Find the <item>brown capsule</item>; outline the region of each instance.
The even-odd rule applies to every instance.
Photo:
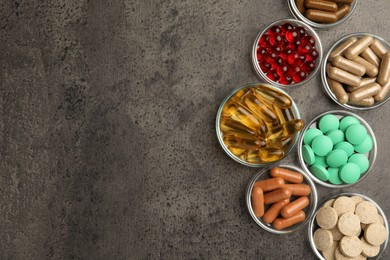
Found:
[[[383,86],[387,84],[390,80],[390,51],[383,55],[381,63],[379,69],[377,80],[378,83]]]
[[[347,89],[349,92],[352,92],[368,84],[376,82],[376,78],[372,78],[366,77],[367,78],[362,78],[361,83],[358,87],[354,87],[348,86]]]
[[[374,39],[371,45],[370,46],[370,47],[376,55],[380,58],[382,58],[382,57],[387,51],[386,47],[377,39]]]
[[[338,8],[336,12],[336,16],[338,17],[338,20],[342,19],[345,15],[349,13],[350,9],[350,6],[348,4],[344,4],[342,5]]]
[[[353,61],[362,65],[366,68],[366,74],[370,77],[376,77],[378,73],[378,67],[362,58],[359,56],[358,56],[351,61]]]
[[[254,187],[258,187],[262,188],[263,191],[266,192],[278,189],[282,187],[286,184],[285,183],[283,179],[279,177],[275,177],[277,178],[271,178],[255,182]]]
[[[341,69],[334,67],[330,67],[328,71],[328,76],[333,79],[341,83],[344,83],[348,85],[356,87],[360,85],[361,81],[361,78],[357,76],[347,72]]]
[[[389,92],[390,88],[390,80],[388,83],[383,86],[382,87],[381,91],[374,97],[375,101],[379,102],[384,100]]]
[[[309,185],[305,184],[286,184],[282,187],[288,188],[291,192],[291,196],[308,196],[311,192],[311,188]]]
[[[338,5],[335,3],[330,1],[318,0],[306,0],[305,3],[305,7],[309,9],[313,9],[325,11],[332,12],[336,12],[338,8]]]
[[[289,218],[295,215],[302,210],[307,207],[310,203],[309,199],[306,197],[301,197],[291,202],[283,207],[280,212],[283,218]]]
[[[294,225],[295,224],[299,223],[304,221],[306,217],[305,213],[302,211],[291,217],[286,219],[284,218],[276,218],[273,223],[273,227],[278,230],[281,230]]]
[[[330,89],[340,103],[343,104],[347,103],[349,98],[343,86],[339,82],[327,77],[327,82],[329,86]]]
[[[277,202],[285,199],[289,199],[291,196],[291,191],[286,188],[279,188],[279,189],[269,192],[264,195],[264,202],[265,204],[269,204]]]
[[[366,98],[372,97],[380,93],[381,87],[379,84],[375,83],[370,83],[358,89],[350,94],[350,101],[355,102],[359,101]]]
[[[366,68],[362,65],[353,61],[347,59],[341,56],[336,56],[332,61],[332,63],[334,66],[344,70],[358,76],[363,76],[366,72]]]
[[[273,178],[279,177],[283,179],[286,182],[298,184],[302,182],[303,180],[303,175],[300,173],[283,168],[277,167],[275,167],[270,170],[270,176],[275,177]]]
[[[253,211],[257,218],[258,217],[262,217],[264,214],[264,197],[263,190],[259,187],[254,187],[252,190],[251,199],[252,207]]]
[[[375,102],[374,98],[372,97],[368,97],[370,98],[366,98],[359,101],[351,101],[351,99],[348,103],[349,105],[365,107],[369,107],[373,105]]]
[[[284,199],[286,200],[283,200],[273,204],[265,213],[263,216],[263,220],[264,222],[269,224],[273,222],[277,217],[279,215],[280,211],[283,207],[283,206],[287,205],[290,201],[289,199]]]
[[[312,9],[308,9],[305,13],[305,17],[310,20],[315,22],[322,23],[335,23],[338,19],[336,13],[332,12],[328,12],[319,10]]]
[[[296,5],[299,11],[299,12],[303,14],[305,11],[306,10],[304,4],[305,0],[295,0]]]
[[[345,57],[351,60],[355,58],[362,52],[366,49],[367,49],[370,44],[372,43],[373,39],[373,37],[369,35],[365,35],[356,42],[349,47],[344,53]]]
[[[343,55],[344,51],[358,40],[356,37],[351,37],[349,38],[338,46],[338,47],[331,52],[328,58],[328,61],[332,61],[334,57]]]
[[[376,65],[374,66],[379,66],[380,64],[380,60],[376,55],[371,49],[372,48],[368,47],[363,51],[361,52],[360,56],[372,64]]]

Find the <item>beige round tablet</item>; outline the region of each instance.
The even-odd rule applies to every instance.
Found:
[[[361,240],[362,250],[362,255],[366,256],[367,257],[374,257],[379,254],[380,248],[380,246],[375,246],[370,244],[365,241],[364,237],[363,237],[359,240]]]
[[[364,232],[364,237],[367,242],[372,245],[379,246],[386,240],[387,236],[387,231],[384,225],[373,223],[371,224],[367,225]]]
[[[362,197],[358,196],[351,196],[353,197],[349,197],[352,199],[355,204],[356,207],[359,203],[364,201],[364,199]]]
[[[338,230],[343,234],[347,236],[356,236],[359,232],[360,234],[361,229],[359,217],[352,213],[349,212],[341,215],[337,224]]]
[[[365,224],[361,223],[361,228],[364,230],[366,228],[367,224]]]
[[[378,214],[377,207],[372,202],[368,201],[364,201],[360,203],[356,206],[355,214],[360,218],[361,223],[366,224],[372,223],[375,222],[376,219]]]
[[[367,259],[364,255],[360,254],[362,255],[358,255],[358,256],[351,259],[355,260],[366,260]]]
[[[336,199],[331,199],[327,201],[326,201],[323,206],[323,207],[327,206],[332,207],[335,200]]]
[[[325,251],[331,247],[333,243],[333,239],[332,234],[330,231],[320,228],[314,232],[314,234],[313,238],[317,249],[321,251]]]
[[[338,218],[338,216],[336,210],[332,208],[327,206],[328,207],[321,207],[318,211],[316,217],[317,224],[322,228],[325,229],[330,229],[336,226]]]
[[[333,206],[333,207],[336,211],[338,215],[339,216],[340,216],[348,212],[354,213],[355,209],[355,205],[352,199],[348,197],[344,196],[341,196],[334,201]]]
[[[340,241],[343,236],[344,236],[338,229],[337,225],[331,229],[328,230],[332,233],[333,239],[335,241]]]
[[[382,216],[379,214],[377,214],[375,218],[375,221],[373,223],[381,224],[384,225],[384,221]]]
[[[340,251],[346,256],[351,257],[355,257],[361,254],[362,250],[362,247],[360,239],[356,236],[344,236],[340,241],[339,248],[340,246]]]
[[[340,250],[340,245],[336,248],[335,253],[335,259],[338,260],[352,260],[355,258],[349,257],[348,257],[342,254]]]
[[[339,243],[337,241],[333,241],[332,246],[327,249],[328,250],[322,251],[322,253],[323,257],[327,260],[333,260],[337,259],[335,257],[335,251],[338,246]]]

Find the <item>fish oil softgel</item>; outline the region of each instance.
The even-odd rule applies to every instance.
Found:
[[[280,91],[275,89],[261,84],[255,87],[249,87],[241,89],[234,94],[224,105],[221,115],[220,124],[220,129],[222,133],[222,141],[235,156],[251,164],[261,164],[274,162],[283,158],[288,148],[292,145],[295,138],[295,134],[302,129],[304,125],[302,120],[296,118],[292,108],[292,101],[290,97]]]

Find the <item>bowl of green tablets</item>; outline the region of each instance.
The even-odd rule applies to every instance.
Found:
[[[320,114],[307,124],[298,142],[298,157],[303,169],[312,177],[314,181],[321,185],[332,188],[343,188],[354,184],[360,181],[368,175],[375,161],[377,152],[377,145],[374,133],[368,123],[362,118],[351,112],[339,110],[335,110]]]

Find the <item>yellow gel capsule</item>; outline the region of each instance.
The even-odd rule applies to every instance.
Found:
[[[291,145],[293,140],[294,140],[295,136],[292,135],[292,136],[287,137],[286,139],[278,140],[273,140],[275,142],[270,142],[271,140],[266,140],[268,141],[267,146],[268,147],[278,148],[284,150],[285,150]]]
[[[278,148],[270,147],[269,147],[260,148],[260,149],[258,153],[260,157],[260,159],[264,162],[272,162],[280,160],[284,155],[284,150]]]
[[[282,109],[275,105],[273,107],[276,114],[279,120],[280,124],[282,124],[286,123],[286,122],[294,119],[294,114],[290,107],[290,109]]]
[[[223,140],[226,146],[227,145],[229,147],[245,149],[250,150],[257,150],[261,147],[262,143],[261,140],[253,136],[253,137],[249,139],[239,138],[234,135],[228,134],[223,136]]]
[[[274,90],[266,86],[262,85],[258,85],[255,90],[255,95],[260,98],[269,102],[272,104],[275,104],[281,108],[290,108],[292,104],[292,102],[290,98],[282,92]]]
[[[229,101],[231,101],[239,103],[242,101],[243,96],[244,96],[249,92],[247,91],[251,91],[247,88],[243,88],[238,91],[231,97]]]
[[[274,112],[270,109],[256,97],[253,93],[250,93],[245,96],[243,100],[244,104],[248,107],[250,111],[260,119],[266,122],[271,123],[276,122],[277,118]]]
[[[220,123],[220,128],[222,132],[237,131],[239,131],[254,134],[254,131],[253,131],[239,121],[233,119],[229,117],[222,117]]]
[[[228,101],[225,105],[223,109],[223,112],[224,116],[229,116],[233,119],[240,122],[252,130],[255,131],[260,127],[260,123],[254,115],[244,107],[237,103]]]
[[[288,137],[296,133],[302,129],[304,125],[303,121],[299,119],[295,119],[287,122],[274,128],[269,130],[267,134],[266,142],[269,143],[276,143],[286,139]]]
[[[238,156],[242,155],[245,151],[248,151],[245,149],[230,147],[228,147],[228,148],[234,155]]]

